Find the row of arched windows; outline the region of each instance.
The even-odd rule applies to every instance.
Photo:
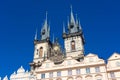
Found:
[[[78,76],[74,79],[71,75],[71,77],[69,77],[65,80],[82,80],[84,79],[80,76]],[[95,74],[95,80],[102,80],[102,75],[101,74],[97,74],[96,76]],[[88,75],[84,77],[86,78],[83,80],[93,80],[93,76],[92,75]],[[55,80],[62,80],[62,78],[58,78]],[[48,80],[52,80],[54,79],[50,79]]]

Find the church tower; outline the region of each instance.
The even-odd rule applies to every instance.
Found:
[[[45,60],[49,57],[49,53],[50,49],[49,51],[51,45],[50,38],[50,28],[47,21],[47,12],[46,14],[46,18],[43,26],[41,30],[41,34],[39,35],[41,35],[41,39],[39,41],[37,38],[37,31],[36,31],[34,43],[34,48],[35,46],[34,53],[34,59],[32,64],[30,65],[33,65],[35,67],[40,66],[44,60]]]
[[[65,32],[65,28],[63,25],[63,35],[65,50],[67,58],[69,56],[70,56],[76,59],[80,59],[84,57],[84,43],[85,43],[82,30],[81,27],[80,22],[77,18],[76,16],[76,21],[73,14],[72,8],[71,6],[70,20],[68,20],[68,30],[69,31]]]

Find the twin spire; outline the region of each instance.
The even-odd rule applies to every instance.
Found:
[[[70,19],[70,21],[68,17],[68,26],[67,24],[68,28],[68,33],[75,33],[80,31],[81,29],[80,19],[79,21],[76,14],[76,20],[75,20],[72,8],[72,5],[71,7]],[[63,33],[66,33],[64,24],[63,27]]]
[[[75,21],[72,9],[72,5],[71,7],[71,12],[70,19],[70,23],[75,25]]]
[[[81,30],[80,20],[77,19],[77,14],[76,16],[76,20],[75,20],[72,8],[72,5],[71,7],[70,20],[68,18],[68,26],[67,24],[68,28],[68,33],[75,33]],[[47,16],[47,11],[46,13],[46,18],[44,22],[43,26],[41,30],[41,40],[49,39],[50,37],[50,26],[48,25]],[[63,24],[63,33],[66,33],[65,28],[64,22]],[[35,38],[33,39],[37,40],[37,35],[38,37],[37,32],[37,28],[36,31]]]
[[[43,26],[41,30],[41,40],[49,39],[50,37],[50,26],[48,25],[47,16],[47,11],[46,13],[46,18],[44,22]],[[37,40],[37,31],[36,29],[35,40]]]

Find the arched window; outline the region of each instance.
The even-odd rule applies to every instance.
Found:
[[[70,77],[66,80],[74,80],[72,79],[74,78]]]
[[[75,50],[75,41],[71,41],[71,50]]]
[[[82,77],[81,76],[77,76],[76,79],[77,80],[82,80]]]
[[[88,75],[84,78],[87,78],[84,80],[92,80],[92,76],[90,75]]]
[[[101,74],[97,74],[96,76],[95,74],[96,80],[102,80],[102,75]]]
[[[63,80],[61,78],[57,78],[56,80]]]
[[[40,55],[40,58],[44,57],[43,56],[43,47],[40,47],[39,51]]]

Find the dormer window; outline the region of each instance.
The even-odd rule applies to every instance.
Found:
[[[73,25],[74,24],[70,25],[70,29],[71,29],[75,26]]]
[[[75,50],[75,41],[71,41],[71,50]]]
[[[45,28],[42,32],[42,35],[46,34],[45,33]]]

